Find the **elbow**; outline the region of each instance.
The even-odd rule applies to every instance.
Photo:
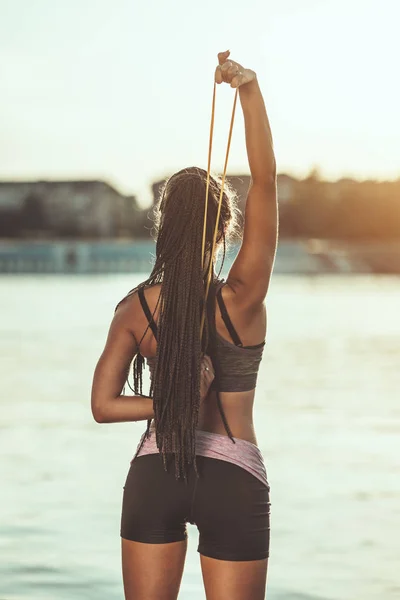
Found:
[[[256,176],[252,175],[252,181],[253,185],[269,190],[277,185],[277,177],[276,166],[266,169],[263,173]]]
[[[96,422],[96,423],[101,424],[106,423],[108,422],[106,418],[100,413],[97,413],[93,412],[93,417]]]
[[[91,411],[92,409],[92,415],[95,421],[100,424],[109,422],[107,418],[107,416],[103,406],[98,404],[94,402],[92,402]]]

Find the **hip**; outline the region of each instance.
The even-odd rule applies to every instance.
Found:
[[[260,449],[254,443],[238,438],[233,438],[233,442],[228,436],[201,430],[197,430],[196,435],[196,456],[200,456],[230,463],[246,471],[261,482],[269,490],[270,488],[265,463]],[[154,426],[152,426],[147,438],[144,432],[139,443],[135,457],[159,453],[156,442],[156,438]]]

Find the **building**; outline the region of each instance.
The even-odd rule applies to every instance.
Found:
[[[130,237],[135,234],[138,222],[141,221],[141,214],[134,196],[124,196],[109,184],[103,181],[62,181],[0,182],[0,237],[56,237],[101,238]]]

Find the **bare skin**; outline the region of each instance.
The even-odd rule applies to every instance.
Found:
[[[254,72],[229,59],[229,52],[219,53],[215,81],[238,87],[245,122],[246,144],[252,180],[246,204],[244,233],[241,247],[227,278],[222,294],[230,316],[244,345],[256,345],[265,339],[267,323],[265,302],[275,257],[277,238],[276,168],[270,127],[261,92]],[[112,422],[142,420],[154,417],[151,399],[120,395],[132,360],[137,352],[136,340],[140,339],[148,325],[136,293],[125,300],[118,309],[111,325],[105,348],[96,367],[92,390],[92,412],[97,422]],[[122,560],[125,595],[126,600],[175,600],[178,596],[186,552],[186,541],[166,544],[146,544],[122,539]],[[201,565],[207,600],[264,600],[265,594],[268,560],[248,561],[224,561],[201,556]],[[254,390],[242,393],[220,393],[223,407],[234,436],[257,444],[253,421]],[[202,400],[198,424],[199,429],[226,435],[215,400],[215,395],[207,392],[214,376],[211,365],[205,358],[201,391]],[[148,358],[156,355],[156,342],[149,328],[141,344],[141,353]],[[161,286],[151,286],[145,293],[151,312],[155,310]],[[216,311],[217,333],[227,340],[231,341],[217,306]]]

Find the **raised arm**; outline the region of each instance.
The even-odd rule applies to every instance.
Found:
[[[251,176],[251,181],[245,209],[243,238],[241,247],[228,275],[227,282],[234,291],[240,303],[253,307],[262,304],[267,293],[276,253],[278,226],[278,215],[276,181],[276,165],[271,130],[263,98],[255,73],[249,69],[245,69],[238,63],[228,60],[229,53],[222,53],[218,55],[220,65],[216,72],[216,81],[230,83],[232,87],[239,87],[239,94],[244,116],[247,152]]]

